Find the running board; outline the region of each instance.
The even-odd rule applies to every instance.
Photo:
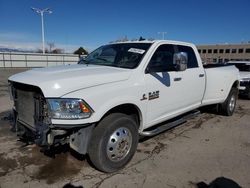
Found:
[[[148,131],[142,131],[140,134],[140,135],[145,136],[153,136],[170,129],[185,122],[189,119],[193,118],[201,113],[199,112],[201,111],[196,110],[198,111],[192,111],[192,112],[185,115],[180,116],[180,118],[176,120],[168,122],[168,123],[161,125],[152,130]]]

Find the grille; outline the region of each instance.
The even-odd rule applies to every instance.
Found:
[[[35,93],[26,91],[18,90],[16,92],[16,108],[18,115],[18,119],[20,122],[30,126],[34,128],[35,126],[35,118],[34,120],[35,106],[34,94]]]
[[[47,109],[45,112],[46,103],[45,105],[45,100],[41,91],[38,87],[33,86],[14,82],[11,83],[12,86],[12,89],[11,89],[14,101],[15,108],[17,112],[18,116],[18,121],[24,125],[25,125],[32,129],[35,129],[37,124],[44,122],[45,116],[47,116]]]

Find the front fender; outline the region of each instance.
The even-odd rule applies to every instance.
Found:
[[[137,101],[136,101],[129,97],[124,97],[123,99],[119,98],[113,99],[109,101],[108,101],[100,107],[97,113],[95,113],[95,117],[94,118],[98,121],[100,121],[105,115],[106,114],[112,109],[118,106],[128,104],[134,105],[137,109],[139,114],[140,121],[140,125],[139,129],[141,129],[143,125],[144,122],[142,121],[145,119],[144,114],[146,114],[146,106],[142,104]]]
[[[108,85],[104,85],[96,87],[81,90],[67,94],[62,98],[80,98],[89,104],[94,111],[90,118],[78,120],[71,120],[68,124],[77,124],[92,123],[100,121],[107,112],[113,108],[123,104],[132,104],[136,106],[139,112],[141,121],[140,126],[143,126],[143,120],[145,120],[144,114],[146,114],[146,110],[147,102],[140,100],[142,96],[145,89],[144,85],[129,85],[125,84],[121,83],[113,83]],[[53,120],[52,123],[57,122],[66,123],[65,120]]]

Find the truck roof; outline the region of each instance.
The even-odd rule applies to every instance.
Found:
[[[142,40],[140,41],[132,41],[116,42],[110,44],[114,44],[129,43],[153,43],[151,44],[156,43],[166,43],[173,44],[182,45],[186,45],[190,46],[195,44],[180,41],[168,40]]]

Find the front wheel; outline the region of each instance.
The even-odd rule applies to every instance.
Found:
[[[102,120],[97,126],[94,130],[91,138],[89,147],[88,152],[90,159],[96,168],[104,172],[113,172],[118,170],[124,167],[132,158],[136,150],[138,142],[138,127],[134,119],[127,115],[118,113],[114,113],[109,115]]]
[[[220,107],[221,107],[220,110],[222,114],[228,116],[232,116],[234,112],[236,107],[236,103],[238,96],[238,89],[236,88],[232,88],[226,100],[222,103]]]

